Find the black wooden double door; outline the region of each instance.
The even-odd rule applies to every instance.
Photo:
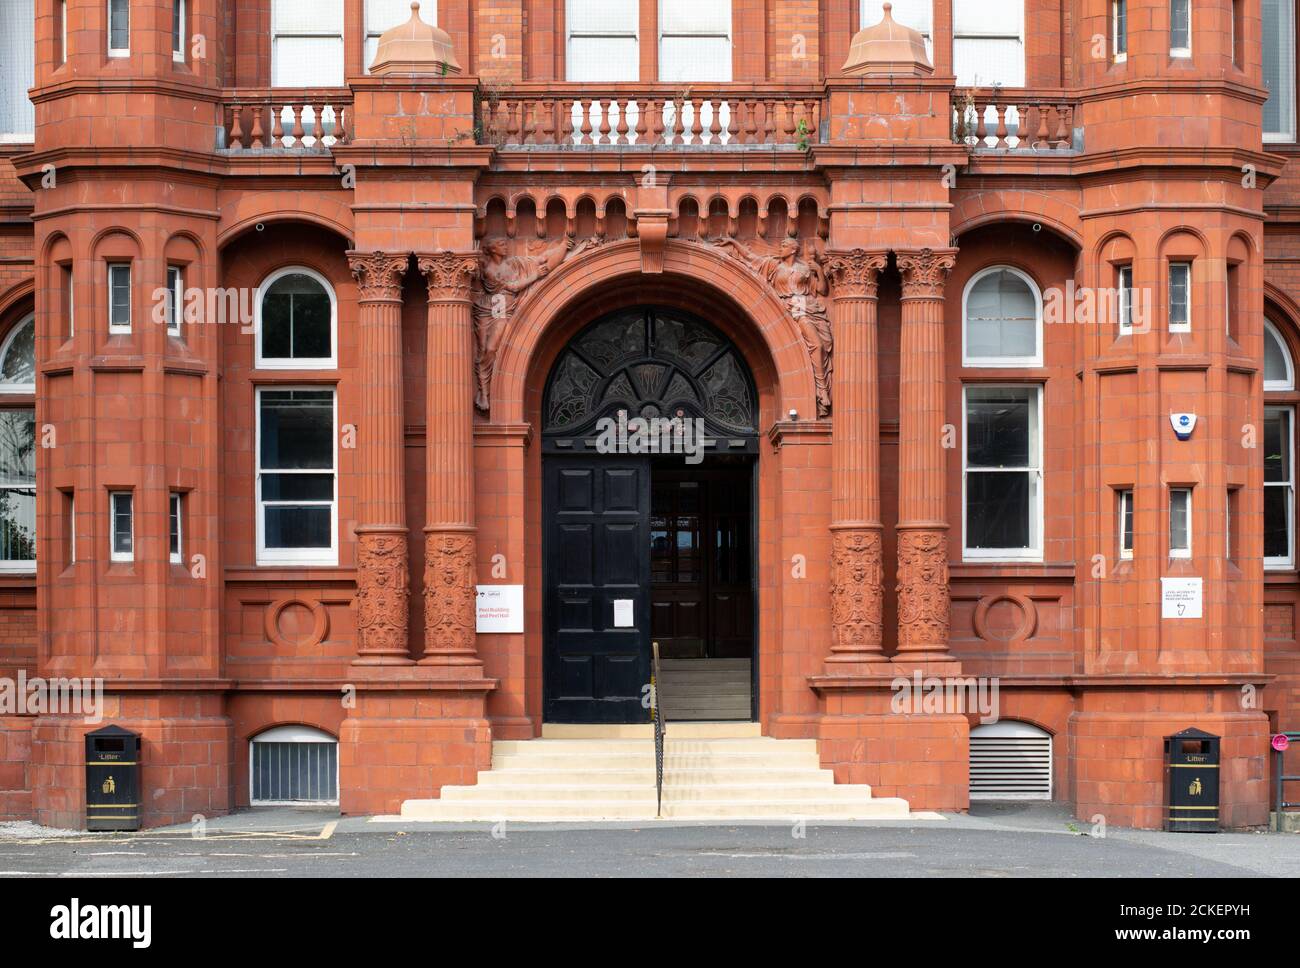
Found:
[[[548,456],[544,462],[545,571],[545,720],[554,723],[633,723],[649,721],[647,697],[650,678],[650,586],[649,525],[651,466],[647,458],[602,456],[577,457]]]
[[[643,457],[591,455],[548,455],[544,460],[545,646],[545,720],[554,723],[635,723],[648,721],[647,687],[650,681],[650,641],[659,640],[664,659],[753,658],[753,601],[751,558],[751,463],[740,461],[688,469]]]

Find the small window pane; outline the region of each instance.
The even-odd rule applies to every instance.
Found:
[[[1131,556],[1134,546],[1134,511],[1133,492],[1129,490],[1119,491],[1120,497],[1120,533],[1121,553],[1125,556]]]
[[[330,294],[316,279],[305,274],[293,273],[278,278],[265,292],[262,303],[261,336],[261,356],[265,359],[328,360],[333,356],[331,327],[332,307]]]
[[[1290,424],[1290,410],[1268,409],[1265,415],[1264,450],[1265,458],[1265,483],[1282,483],[1290,480],[1292,438]]]
[[[1189,50],[1191,45],[1190,30],[1190,0],[1170,0],[1170,22],[1171,26],[1170,43],[1171,50]]]
[[[171,493],[169,503],[169,553],[172,560],[178,562],[181,558],[181,519],[182,495],[178,493]]]
[[[333,391],[285,390],[281,391],[262,391],[261,396],[260,431],[261,470],[333,469]]]
[[[968,293],[966,308],[966,354],[970,359],[1017,359],[1034,360],[1037,356],[1037,302],[1034,293],[1022,277],[1010,271],[1003,270],[983,275]]]
[[[1027,548],[1032,546],[1030,522],[1032,499],[1030,472],[978,472],[967,475],[967,546],[976,549],[1008,549]]]
[[[120,329],[129,329],[131,324],[131,273],[129,265],[109,265],[109,323],[111,328]]]
[[[969,388],[967,392],[967,466],[991,468],[1029,467],[1037,465],[1037,443],[1031,430],[1031,408],[1035,406],[1034,389]]]
[[[1292,379],[1289,365],[1289,355],[1277,332],[1271,324],[1265,326],[1265,359],[1264,376],[1266,383],[1289,387]]]
[[[3,359],[0,363],[0,385],[10,385],[29,386],[35,383],[35,349],[34,345],[35,327],[33,318],[20,325],[10,340]]]
[[[662,38],[660,53],[660,80],[664,82],[727,82],[731,80],[732,59],[731,43],[728,37],[666,37]]]
[[[34,131],[34,108],[27,91],[34,85],[34,3],[30,0],[16,3],[11,2],[0,4],[0,135],[19,135],[30,136]]]
[[[332,545],[332,511],[330,506],[309,506],[275,505],[265,507],[264,532],[265,547],[269,549],[330,549]]]
[[[1277,559],[1289,559],[1291,554],[1291,543],[1290,530],[1292,493],[1290,488],[1282,487],[1266,487],[1264,491],[1264,554],[1266,558]]]
[[[1025,87],[1025,67],[1024,44],[1017,38],[955,37],[953,46],[954,66],[958,87]]]
[[[1186,328],[1190,326],[1190,263],[1171,263],[1169,270],[1169,324],[1171,328]]]
[[[112,50],[129,50],[129,0],[109,0],[109,45]]]
[[[111,495],[112,552],[114,557],[129,558],[133,553],[133,494],[120,492]]]
[[[639,80],[639,46],[636,37],[575,37],[570,39],[567,72],[569,81],[588,82],[634,82]]]
[[[1170,519],[1169,523],[1170,543],[1170,550],[1172,554],[1187,553],[1190,549],[1190,514],[1191,490],[1183,488],[1170,490]]]
[[[274,33],[335,33],[341,36],[344,29],[344,0],[273,0],[271,5],[273,13],[272,21]]]
[[[1266,136],[1274,136],[1269,140],[1288,141],[1295,139],[1295,39],[1294,0],[1262,0],[1263,28],[1263,76],[1265,85],[1269,91],[1269,99],[1263,107],[1263,125]]]
[[[276,87],[341,87],[344,80],[344,47],[342,36],[277,36],[274,43],[274,76],[272,84]]]
[[[1127,5],[1126,0],[1113,0],[1113,17],[1114,33],[1113,38],[1114,48],[1113,53],[1118,56],[1127,54]]]
[[[36,556],[35,423],[34,409],[0,410],[0,562],[33,562]]]

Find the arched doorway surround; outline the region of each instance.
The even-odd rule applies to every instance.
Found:
[[[780,434],[772,433],[795,410],[808,438],[829,444],[829,426],[815,423],[816,403],[813,369],[796,328],[780,302],[748,268],[707,245],[676,241],[666,243],[663,275],[643,275],[637,241],[609,243],[545,276],[521,301],[508,327],[492,384],[492,431],[533,439],[505,461],[507,473],[522,472],[525,481],[524,520],[518,530],[525,569],[526,613],[522,672],[516,658],[501,666],[509,671],[492,700],[491,717],[511,730],[535,727],[542,720],[543,662],[542,448],[539,440],[544,390],[554,364],[571,339],[599,317],[622,308],[648,303],[674,307],[702,316],[737,348],[753,377],[758,406],[758,450],[756,510],[759,532],[756,570],[760,577],[757,651],[765,678],[791,674],[779,671],[781,628],[780,603],[788,569],[776,569],[775,560],[786,551],[781,540],[791,526],[783,520]],[[807,689],[800,690],[798,712],[815,714],[817,698]],[[760,719],[774,710],[778,689],[764,690]],[[820,645],[806,640],[800,648],[820,658]]]

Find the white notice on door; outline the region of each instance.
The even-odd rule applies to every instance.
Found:
[[[480,633],[522,633],[524,628],[523,585],[478,585],[477,590],[477,604],[476,631]]]
[[[1199,619],[1203,617],[1203,578],[1162,578],[1162,619]]]
[[[617,599],[613,601],[614,609],[614,628],[635,628],[634,613],[634,600],[628,599]]]

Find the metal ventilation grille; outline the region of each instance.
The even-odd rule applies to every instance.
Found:
[[[990,800],[1052,800],[1052,750],[1051,735],[1026,723],[1006,722],[977,727],[970,734],[970,797],[971,801]]]
[[[290,803],[297,802],[336,803],[338,799],[338,747],[336,742],[315,740],[269,741],[258,739],[251,744],[251,802],[256,803]]]

